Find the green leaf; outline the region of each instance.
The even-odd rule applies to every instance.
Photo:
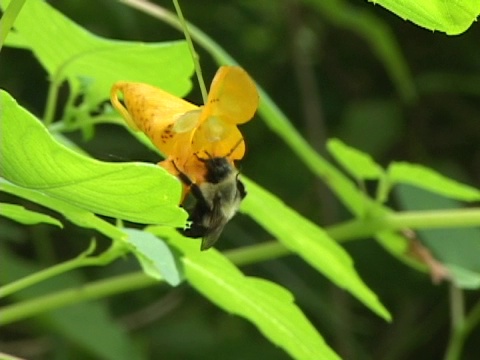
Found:
[[[453,264],[445,264],[451,275],[456,286],[463,289],[476,290],[480,288],[480,272],[475,272]]]
[[[338,139],[330,139],[327,144],[327,148],[332,155],[336,160],[339,163],[357,180],[367,180],[378,179],[383,176],[383,169],[367,154],[346,145]]]
[[[449,1],[441,0],[424,0],[420,1],[414,0],[369,0],[384,7],[405,20],[409,20],[417,25],[430,30],[436,30],[444,32],[450,35],[457,35],[467,30],[476,19],[480,12],[480,3],[476,0]]]
[[[186,278],[196,289],[211,301],[225,310],[243,317],[255,324],[263,334],[275,344],[281,347],[295,359],[336,359],[340,358],[328,346],[302,312],[295,304],[292,294],[277,284],[261,279],[246,276],[218,251],[214,249],[204,252],[198,251],[198,243],[180,236],[172,231],[168,231],[156,228],[151,228],[160,236],[165,236],[169,238],[169,242],[185,254],[182,260]]]
[[[14,204],[0,203],[0,215],[11,219],[23,224],[29,225],[41,223],[46,223],[58,226],[62,228],[63,226],[61,222],[54,218],[50,216],[34,211],[28,210],[22,206]]]
[[[95,229],[109,238],[117,240],[124,240],[126,236],[120,229],[94,215],[93,213],[83,209],[69,204],[68,202],[54,198],[40,191],[24,188],[13,184],[0,177],[0,190],[23,198],[41,205],[56,211],[64,216],[73,223],[81,227]]]
[[[23,187],[37,190],[52,197],[66,201],[70,204],[99,214],[140,223],[183,226],[187,216],[184,210],[178,207],[181,190],[180,182],[166,171],[155,165],[136,163],[113,163],[101,162],[77,153],[56,142],[41,123],[32,115],[22,108],[5,91],[0,91],[0,107],[3,113],[1,118],[0,151],[2,158],[0,165],[0,175],[11,182]]]
[[[410,184],[441,195],[458,200],[469,201],[475,201],[480,200],[480,190],[474,188],[456,181],[448,178],[437,172],[429,168],[420,165],[405,163],[407,162],[394,162],[389,165],[387,172],[388,179],[392,184],[399,183]]]
[[[12,45],[23,46],[27,44],[51,77],[57,84],[67,79],[75,94],[81,89],[83,83],[88,80],[88,100],[96,104],[108,98],[112,84],[118,80],[145,82],[163,89],[175,95],[185,95],[191,88],[190,76],[193,72],[193,63],[185,42],[159,43],[148,44],[144,43],[111,40],[102,38],[90,33],[69,19],[45,2],[37,0],[28,0],[15,22],[15,29],[21,40],[12,42]],[[10,40],[10,36],[6,38],[8,46]],[[4,8],[6,1],[1,1]]]
[[[478,255],[480,252],[480,230],[476,227],[463,227],[455,228],[447,227],[449,228],[425,229],[420,229],[416,231],[417,236],[422,242],[432,253],[435,258],[442,263],[448,265],[448,268],[454,270],[451,274],[453,281],[459,286],[465,285],[469,288],[474,285],[475,281],[472,277],[475,273],[477,278],[480,273],[480,263]],[[396,196],[403,208],[415,211],[427,211],[433,209],[457,209],[462,208],[462,203],[424,190],[420,188],[406,185],[400,185],[395,190]]]
[[[249,180],[242,178],[246,185],[248,194],[243,203],[242,210],[250,216],[280,241],[289,249],[300,256],[312,266],[323,274],[336,285],[348,291],[368,307],[386,320],[390,320],[391,316],[375,295],[363,282],[353,267],[353,261],[347,253],[319,227],[288,207],[280,200]]]
[[[166,245],[164,241],[158,238],[149,232],[128,228],[121,229],[129,235],[127,241],[134,246],[135,250],[133,252],[137,258],[146,274],[156,279],[165,279],[166,282],[173,286],[177,286],[182,280],[182,275],[179,270],[176,260],[170,248]]]

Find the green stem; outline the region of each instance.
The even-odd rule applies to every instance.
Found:
[[[82,121],[83,122],[67,123],[63,121],[59,121],[52,124],[48,127],[50,132],[54,133],[57,132],[68,132],[75,131],[89,125],[105,124],[109,123],[118,125],[125,126],[125,122],[120,119],[121,118],[108,116],[98,115],[100,116],[90,118]]]
[[[6,9],[3,15],[0,19],[0,52],[5,41],[7,36],[13,25],[15,20],[20,12],[26,0],[12,0]]]
[[[125,253],[124,247],[115,244],[106,251],[100,255],[95,257],[88,257],[88,255],[92,253],[95,247],[93,242],[88,249],[78,257],[50,267],[27,276],[4,286],[0,287],[0,298],[7,296],[48,279],[74,269],[82,267],[93,266],[102,266],[109,263]]]
[[[218,64],[238,64],[231,56],[218,45],[207,35],[197,27],[190,23],[187,23],[191,33],[191,36],[199,46],[206,50],[215,60]],[[177,16],[165,9],[155,4],[146,1],[132,0],[119,0],[119,2],[123,3],[133,8],[135,8],[152,16],[161,20],[167,24],[180,31],[184,31],[182,25]]]
[[[377,233],[384,231],[396,231],[406,229],[469,227],[480,225],[480,208],[473,208],[469,209],[438,210],[430,211],[415,211],[390,213],[386,212],[384,216],[378,217],[355,219],[326,228],[327,233],[335,240],[341,242],[355,239],[371,237]]]
[[[142,272],[138,272],[131,274],[123,275],[104,280],[100,280],[83,286],[65,290],[5,307],[0,310],[0,326],[28,318],[43,312],[49,311],[60,307],[77,303],[89,300],[101,298],[129,291],[136,290],[157,284],[159,281],[149,277]]]
[[[450,284],[450,300],[451,310],[450,308],[451,316],[451,322],[452,330],[454,331],[463,327],[465,319],[464,298],[463,290],[458,287],[454,284]]]
[[[451,292],[452,314],[452,336],[451,336],[447,347],[447,351],[445,356],[445,360],[456,360],[461,359],[461,355],[464,344],[470,333],[477,327],[480,322],[480,301],[476,303],[470,312],[465,316],[463,316],[463,296],[453,293],[457,291],[462,292],[461,288],[456,290],[452,289]],[[461,305],[454,305],[461,300]],[[453,289],[455,285],[451,285]],[[454,308],[458,306],[458,310]],[[457,322],[458,326],[454,326]]]
[[[37,272],[13,282],[4,286],[0,287],[0,298],[5,297],[19,291],[43,281],[66,272],[80,267],[101,265],[97,258],[88,258],[80,259],[77,258],[61,263]]]
[[[387,215],[385,219],[385,225],[387,228],[398,229],[410,228],[414,229],[431,228],[442,228],[465,227],[480,226],[480,208],[471,208],[469,209],[457,209],[443,210],[421,211],[398,212]]]
[[[198,54],[195,50],[190,34],[188,30],[187,23],[184,18],[181,8],[177,0],[173,0],[174,5],[178,16],[179,21],[185,37],[193,60],[196,73],[200,88],[204,104],[206,104],[208,96],[200,64]]]
[[[277,241],[273,240],[271,241],[227,251],[223,254],[228,258],[237,266],[243,266],[277,258],[292,254],[292,251],[287,248],[281,243]]]
[[[55,78],[53,78],[50,83],[48,91],[46,106],[45,111],[43,118],[45,126],[47,127],[51,125],[54,119],[55,112],[58,96],[58,91],[59,87]]]

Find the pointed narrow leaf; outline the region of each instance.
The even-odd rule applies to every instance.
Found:
[[[48,215],[44,214],[34,211],[28,210],[24,207],[16,204],[0,203],[0,215],[6,217],[23,224],[30,225],[42,223],[46,223],[62,227],[64,226],[56,219]]]
[[[331,154],[344,168],[347,171],[357,180],[371,180],[380,178],[383,174],[383,170],[369,155],[351,147],[346,145],[338,139],[330,139],[327,144],[327,148]]]
[[[355,270],[351,259],[347,252],[326,234],[322,229],[288,207],[280,200],[249,180],[242,178],[246,185],[248,194],[243,203],[242,210],[250,216],[292,251],[300,256],[312,266],[323,274],[336,285],[348,291],[373,311],[385,319],[390,320],[391,316],[376,296],[363,282]]]
[[[146,274],[156,279],[164,278],[167,283],[173,286],[177,286],[182,280],[182,276],[175,258],[170,248],[165,243],[165,242],[149,232],[139,230],[130,228],[125,228],[121,230],[129,235],[127,241],[135,247],[134,254],[137,258]]]
[[[409,184],[453,199],[468,201],[475,201],[480,200],[480,190],[474,188],[456,181],[448,178],[437,172],[432,169],[420,165],[403,162],[395,162],[390,164],[387,170],[389,180],[392,184],[399,183]]]
[[[204,252],[198,251],[198,243],[175,234],[154,230],[160,237],[162,233],[169,237],[169,242],[184,253],[183,263],[186,278],[196,289],[211,301],[225,310],[243,317],[255,324],[264,335],[277,346],[281,347],[295,359],[339,359],[338,355],[329,347],[294,302],[293,296],[284,288],[270,281],[246,276],[219,252],[214,249]]]

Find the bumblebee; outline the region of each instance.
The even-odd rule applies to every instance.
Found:
[[[244,184],[240,181],[238,170],[229,162],[227,157],[209,157],[205,159],[197,156],[198,160],[204,163],[206,171],[205,176],[205,181],[198,184],[193,182],[188,176],[177,169],[180,179],[190,190],[191,195],[195,198],[195,205],[186,211],[189,213],[188,221],[191,223],[185,228],[177,229],[182,235],[193,238],[202,238],[201,250],[207,250],[215,244],[228,221],[235,215],[247,193]]]

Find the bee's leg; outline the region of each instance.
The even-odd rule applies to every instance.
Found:
[[[206,201],[198,185],[191,180],[187,175],[179,170],[174,162],[172,162],[174,166],[178,173],[178,176],[182,183],[189,187],[194,197],[199,201],[206,203]]]
[[[192,223],[191,226],[184,229],[178,228],[177,229],[181,234],[187,237],[194,238],[203,238],[206,234],[208,229],[204,226],[196,223]]]

